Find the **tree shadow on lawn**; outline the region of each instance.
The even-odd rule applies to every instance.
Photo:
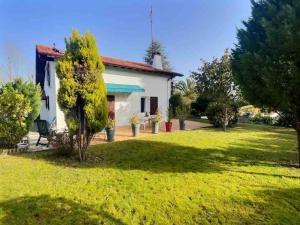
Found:
[[[0,224],[11,225],[19,224],[20,225],[51,225],[66,224],[77,225],[120,224],[126,224],[115,218],[103,210],[96,210],[91,207],[83,205],[77,202],[60,197],[54,198],[47,195],[41,195],[39,196],[26,196],[17,198],[0,203],[0,210],[4,215],[0,219]]]
[[[190,211],[192,217],[195,224],[289,224],[299,224],[300,218],[300,188],[287,188],[285,189],[268,189],[252,192],[253,197],[236,197],[232,199],[224,199],[225,202],[231,206],[227,207],[220,205],[209,207],[199,205],[198,211]],[[122,225],[126,223],[114,217],[101,207],[84,205],[80,203],[60,197],[51,197],[48,195],[41,195],[39,196],[26,196],[13,199],[6,201],[0,202],[0,224],[11,225],[56,225],[60,224],[71,225],[81,225],[116,224]]]
[[[238,197],[230,199],[224,199],[230,207],[222,209],[222,212],[216,209],[209,214],[205,212],[198,212],[212,224],[271,224],[281,224],[298,225],[300,221],[300,188],[273,189],[271,188],[258,191],[248,192],[253,196],[249,197]]]
[[[99,167],[106,168],[117,168],[127,170],[141,170],[159,173],[166,172],[174,172],[178,173],[185,172],[219,172],[226,171],[231,165],[242,166],[284,166],[292,164],[296,162],[297,158],[295,134],[287,132],[288,133],[277,133],[275,132],[262,134],[258,137],[252,137],[240,139],[238,143],[232,143],[225,147],[205,148],[194,146],[187,146],[173,143],[150,140],[144,140],[138,139],[112,143],[91,146],[89,151],[90,159],[88,162],[79,163],[76,159],[71,159],[57,156],[51,152],[47,152],[16,155],[33,159],[50,161],[48,162],[66,167],[87,168]]]

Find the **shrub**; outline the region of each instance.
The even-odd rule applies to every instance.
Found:
[[[140,117],[136,114],[132,116],[130,120],[131,124],[140,124]]]
[[[261,110],[260,109],[255,107],[252,105],[248,105],[240,107],[239,112],[240,116],[247,115],[251,117],[253,117],[257,115],[261,114]]]
[[[66,156],[70,156],[74,154],[75,154],[74,146],[72,146],[70,138],[72,137],[67,133],[57,133],[51,142],[51,143],[54,147],[55,151],[58,155]]]
[[[111,129],[115,127],[115,120],[110,118],[108,118],[106,128]]]
[[[151,120],[153,123],[157,123],[161,122],[162,118],[161,114],[162,113],[158,112],[151,118]]]
[[[206,111],[208,106],[211,101],[209,98],[203,96],[199,96],[196,100],[195,102],[192,102],[191,107],[191,114],[195,116],[200,116],[204,115]]]
[[[183,100],[181,95],[179,93],[175,93],[177,94],[172,95],[169,100],[169,104],[173,115],[176,116],[177,116],[176,111],[177,107],[178,107],[183,104]]]
[[[260,124],[271,125],[275,125],[277,121],[277,118],[275,117],[265,116],[257,115],[253,117],[250,117],[248,121],[249,123]]]
[[[209,104],[207,110],[206,109],[206,114],[210,123],[214,125],[216,127],[223,127],[225,119],[225,112],[224,107],[223,105],[219,103],[214,102]],[[234,102],[227,107],[227,112],[228,126],[231,126],[237,123],[238,119],[238,108],[236,104]]]
[[[190,110],[189,105],[183,104],[183,103],[179,105],[176,109],[176,113],[178,117],[180,120],[184,120],[189,116]]]
[[[41,104],[41,100],[40,98],[41,94],[40,87],[35,85],[33,82],[24,82],[20,79],[16,79],[15,81],[10,82],[1,85],[0,90],[0,145],[3,147],[7,147],[11,148],[15,146],[29,131],[33,124],[33,122],[37,117],[40,111]]]
[[[285,113],[280,113],[280,114],[275,124],[277,126],[287,127],[291,127],[296,128],[296,119],[294,115],[292,113],[284,112]]]

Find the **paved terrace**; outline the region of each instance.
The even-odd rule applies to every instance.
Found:
[[[115,136],[115,141],[121,141],[140,138],[150,136],[156,134],[152,134],[151,129],[151,125],[150,127],[148,123],[145,130],[141,129],[138,137],[133,137],[132,134],[131,126],[128,126],[116,127]],[[48,150],[52,148],[51,146],[48,147],[40,145],[38,146],[34,145],[37,143],[38,136],[39,136],[37,132],[30,132],[29,135],[29,140],[30,144],[29,147],[29,151],[39,151]],[[210,126],[210,124],[193,121],[187,121],[185,122],[186,126],[186,130],[192,130]],[[98,133],[92,141],[92,145],[98,144],[107,143],[106,138],[106,134],[105,132],[103,133]],[[179,120],[175,119],[171,121],[173,122],[172,132],[179,130]],[[158,132],[165,132],[165,125],[163,121],[160,125],[160,131]],[[46,139],[42,139],[40,143],[47,143]]]
[[[138,137],[133,137],[132,133],[131,126],[128,126],[116,127],[115,134],[115,141],[121,141],[140,138],[150,136],[156,134],[152,134],[151,126],[147,123],[146,130],[140,129],[140,133]],[[210,124],[193,121],[187,121],[185,122],[186,126],[185,125],[186,130],[192,130],[210,126]],[[106,140],[106,133],[98,133],[92,141],[92,145],[96,144],[107,143]],[[176,118],[172,120],[173,125],[172,128],[172,132],[180,130],[179,129],[179,122]],[[165,123],[163,122],[161,123],[160,124],[160,131],[158,132],[165,132]]]

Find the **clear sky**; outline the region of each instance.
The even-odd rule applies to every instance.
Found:
[[[251,12],[250,0],[106,0],[86,0],[82,1],[60,0],[0,0],[0,79],[6,77],[9,64],[7,58],[10,57],[13,72],[27,77],[35,74],[35,44],[55,45],[60,49],[64,49],[64,37],[68,36],[73,28],[77,28],[82,33],[90,30],[96,37],[99,49],[101,54],[128,60],[141,62],[146,49],[150,42],[150,5],[153,4],[153,28],[154,38],[159,40],[163,45],[174,70],[189,76],[189,72],[199,67],[201,58],[208,60],[215,56],[220,57],[226,48],[232,48],[236,40],[236,29],[241,26],[241,21],[247,19]]]

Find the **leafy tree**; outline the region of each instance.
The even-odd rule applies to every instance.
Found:
[[[169,62],[168,58],[164,51],[164,49],[159,41],[155,40],[152,41],[154,42],[151,42],[148,48],[144,57],[144,61],[148,64],[152,65],[154,52],[155,53],[160,53],[162,57],[162,65],[164,70],[171,70],[171,66]]]
[[[59,61],[56,68],[58,76],[60,80],[60,86],[58,94],[58,102],[65,114],[68,128],[71,136],[70,140],[73,142],[73,136],[75,136],[77,146],[80,160],[86,160],[87,157],[86,152],[92,138],[95,133],[100,131],[105,128],[108,115],[107,108],[106,89],[102,75],[104,68],[99,55],[98,50],[94,36],[90,33],[86,33],[81,36],[77,30],[74,29],[69,39],[65,39],[66,49],[64,56]],[[75,147],[72,142],[70,146]]]
[[[175,88],[181,95],[183,97],[183,101],[188,105],[189,105],[196,99],[197,95],[196,90],[196,86],[195,82],[191,79],[190,78],[186,78],[186,80],[181,80],[176,83]]]
[[[211,101],[211,99],[207,97],[203,96],[199,96],[196,100],[197,101],[192,102],[191,107],[191,111],[192,109],[191,113],[196,116],[201,116],[205,114],[209,104]]]
[[[172,115],[175,116],[177,115],[176,109],[181,105],[182,105],[182,101],[183,102],[181,94],[177,93],[176,93],[170,97],[169,102],[169,106],[172,112]]]
[[[299,34],[300,28],[299,26],[300,22],[300,0],[276,0],[252,1],[252,15],[248,20],[243,22],[244,27],[238,30],[237,36],[238,38],[238,43],[232,53],[233,57],[232,61],[234,77],[239,85],[244,96],[251,104],[263,108],[268,108],[271,110],[277,110],[288,114],[292,114],[298,125],[297,129],[299,158],[299,167],[300,165],[300,69],[300,38]]]
[[[202,61],[204,65],[195,72],[192,72],[191,76],[196,82],[196,88],[200,96],[209,97],[213,102],[217,103],[218,109],[212,111],[221,114],[217,117],[222,119],[221,123],[225,131],[229,122],[229,118],[232,111],[232,107],[233,103],[237,100],[238,96],[238,89],[234,82],[231,67],[230,55],[227,49],[224,54],[220,59],[215,58],[210,62]],[[219,123],[214,125],[219,125]]]
[[[33,121],[36,119],[40,112],[41,104],[41,91],[39,86],[37,86],[32,82],[24,82],[20,79],[16,79],[16,80],[2,85],[0,89],[0,145],[7,147],[14,147],[29,131],[33,124]]]

